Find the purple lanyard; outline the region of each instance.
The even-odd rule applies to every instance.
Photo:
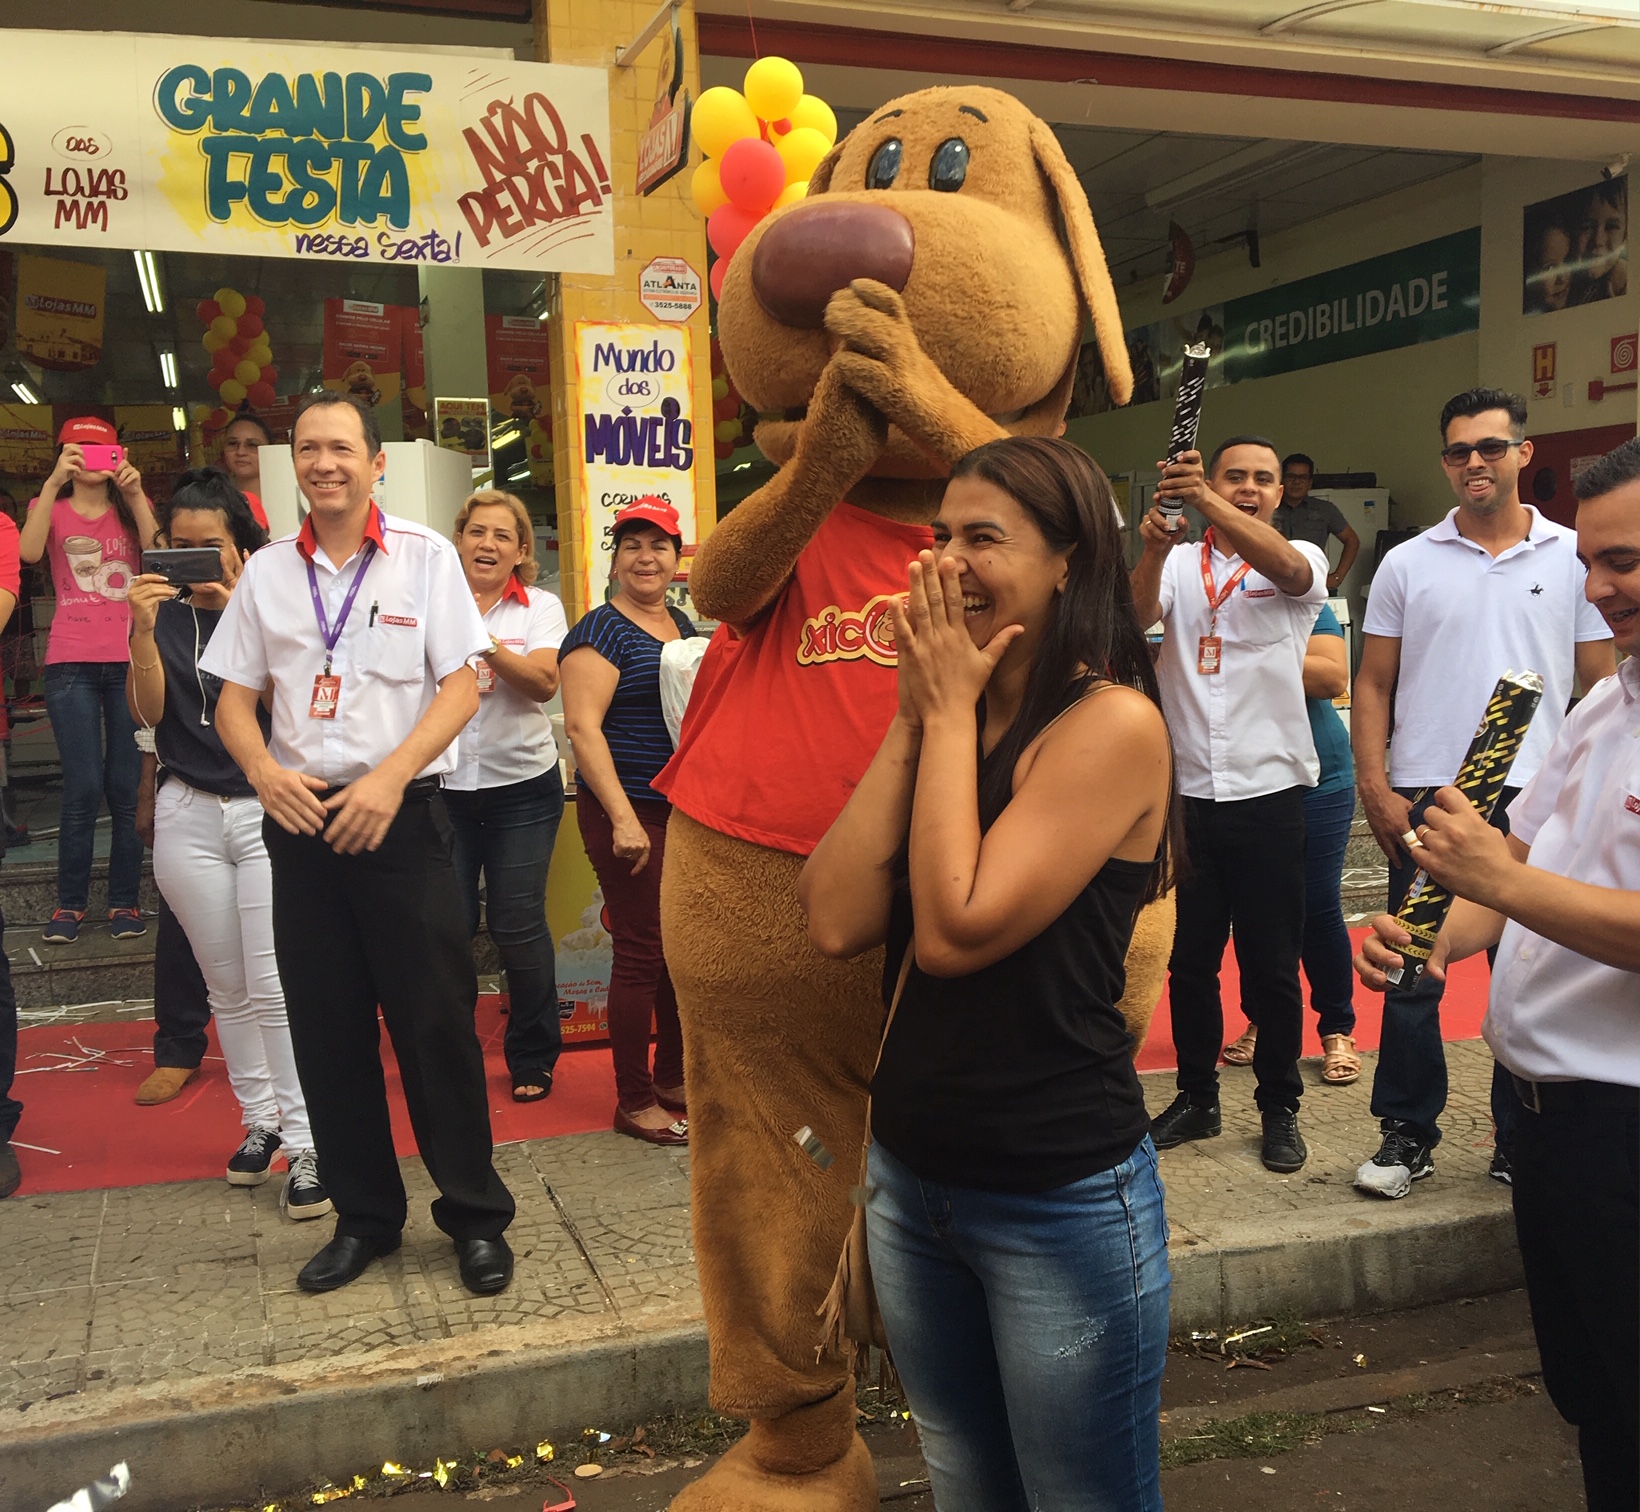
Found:
[[[375,540],[367,540],[364,544],[360,561],[343,602],[336,625],[332,628],[329,623],[312,561],[307,561],[307,575],[316,616],[325,649],[324,676],[330,676],[333,650],[344,630],[362,583],[363,578],[377,550]]]

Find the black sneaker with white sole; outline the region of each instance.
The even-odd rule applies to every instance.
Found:
[[[281,1137],[277,1130],[260,1126],[251,1128],[242,1143],[229,1160],[226,1171],[226,1178],[229,1183],[238,1186],[259,1186],[269,1179],[273,1160],[282,1145]]]
[[[1488,1177],[1512,1188],[1513,1183],[1512,1166],[1508,1156],[1500,1149],[1495,1149],[1489,1166]]]
[[[309,1149],[290,1152],[288,1173],[281,1196],[281,1207],[291,1220],[302,1221],[323,1217],[333,1211],[333,1204],[318,1177],[316,1152]]]
[[[1355,1187],[1365,1193],[1389,1199],[1398,1199],[1407,1196],[1413,1182],[1433,1175],[1432,1145],[1416,1126],[1399,1120],[1382,1120],[1383,1141],[1377,1154],[1359,1168],[1354,1181]]]

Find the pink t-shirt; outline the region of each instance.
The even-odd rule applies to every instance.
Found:
[[[127,662],[129,655],[130,614],[127,599],[130,583],[140,570],[140,549],[135,535],[124,526],[112,506],[97,520],[88,520],[76,512],[66,496],[53,505],[47,548],[56,598],[45,663],[80,662]]]

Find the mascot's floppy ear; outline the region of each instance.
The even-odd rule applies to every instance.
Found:
[[[1033,117],[1029,126],[1033,152],[1057,200],[1077,280],[1092,317],[1110,395],[1118,405],[1126,404],[1132,396],[1133,380],[1116,297],[1101,244],[1085,195],[1058,141],[1046,123]]]
[[[847,140],[846,134],[844,138],[838,140],[812,172],[809,181],[808,198],[829,191],[832,175],[839,157]]]

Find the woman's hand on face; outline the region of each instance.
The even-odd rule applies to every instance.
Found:
[[[975,645],[965,623],[959,565],[953,560],[937,560],[933,552],[924,550],[909,568],[909,589],[903,608],[897,601],[891,606],[895,625],[902,707],[908,698],[920,721],[945,713],[962,710],[970,715],[1006,648],[1024,631],[1021,625],[1009,625],[998,631],[983,649]]]
[[[134,506],[145,497],[140,472],[126,459],[114,475],[114,482],[127,503]]]
[[[134,633],[153,635],[159,605],[177,596],[178,590],[160,574],[144,574],[133,579],[128,592],[128,601],[132,615]]]

